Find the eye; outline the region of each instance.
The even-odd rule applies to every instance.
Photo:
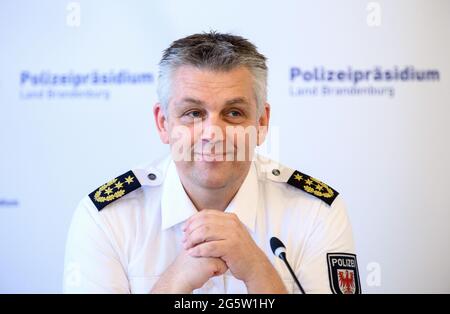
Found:
[[[187,116],[193,118],[200,118],[202,114],[202,112],[198,110],[193,110],[184,114]]]
[[[232,117],[238,117],[242,116],[242,113],[240,111],[236,110],[233,110],[229,112],[228,115]]]

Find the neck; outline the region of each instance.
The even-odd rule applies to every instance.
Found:
[[[198,211],[205,209],[213,209],[221,211],[225,211],[227,207],[239,190],[248,173],[248,169],[240,178],[225,186],[220,188],[207,188],[199,186],[194,183],[185,177],[180,177],[181,182],[186,192],[194,205]]]

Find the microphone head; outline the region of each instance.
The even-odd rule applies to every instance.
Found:
[[[276,237],[272,237],[270,240],[270,245],[273,252],[276,256],[281,258],[280,256],[281,254],[286,252],[286,250],[284,244]]]

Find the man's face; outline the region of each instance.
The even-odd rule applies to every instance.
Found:
[[[220,72],[196,68],[189,66],[181,66],[174,74],[172,82],[172,92],[167,112],[167,118],[163,119],[163,132],[167,132],[167,140],[171,147],[172,155],[181,176],[186,177],[193,183],[204,188],[216,189],[223,188],[240,180],[246,175],[256,146],[263,141],[262,129],[268,124],[269,114],[269,106],[265,107],[262,116],[258,116],[252,76],[248,69],[244,67],[239,67],[226,72]],[[259,132],[260,138],[256,138]]]

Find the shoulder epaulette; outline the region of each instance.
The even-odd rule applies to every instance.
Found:
[[[131,170],[125,173],[106,183],[88,195],[91,200],[99,211],[103,209],[104,207],[126,195],[131,192],[141,187],[141,184],[134,173]]]
[[[295,169],[289,178],[287,182],[290,185],[300,189],[320,199],[326,203],[331,206],[331,205],[338,195],[339,193],[331,187],[324,183],[310,176],[300,172]]]

